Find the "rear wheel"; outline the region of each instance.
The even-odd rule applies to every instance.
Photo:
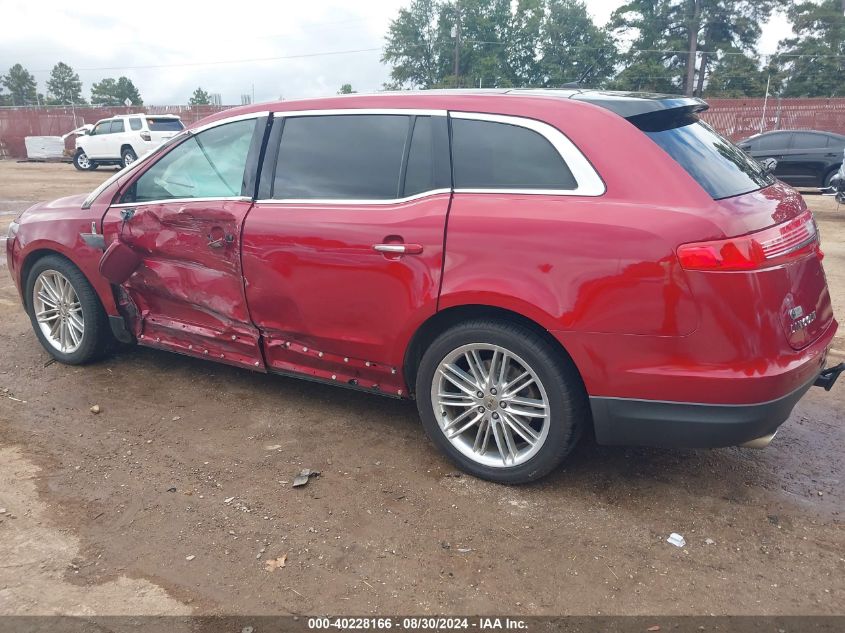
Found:
[[[36,335],[44,348],[58,361],[68,364],[82,364],[100,357],[109,347],[113,340],[105,312],[95,291],[81,271],[67,259],[58,255],[48,255],[38,260],[33,266],[29,274],[26,286],[30,319]]]
[[[574,366],[559,356],[546,340],[533,331],[518,324],[488,320],[477,320],[460,325],[445,332],[432,343],[422,358],[417,377],[416,394],[419,411],[427,434],[459,467],[476,476],[501,483],[514,484],[535,480],[554,470],[570,452],[580,435],[586,413],[586,396]]]
[[[73,159],[73,163],[76,169],[83,171],[87,171],[96,169],[97,165],[94,161],[90,160],[82,149],[78,149],[74,155]]]
[[[135,152],[132,148],[124,148],[121,153],[121,167],[124,168],[132,164],[137,160],[137,156]]]
[[[839,167],[832,169],[824,176],[823,183],[823,188],[827,188],[831,186],[833,178],[835,177],[838,172]]]

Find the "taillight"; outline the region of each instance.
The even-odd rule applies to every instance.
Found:
[[[151,141],[151,136],[150,132],[149,132],[144,131],[140,133],[141,138],[145,141]]]
[[[805,256],[818,250],[818,235],[816,226],[811,211],[806,211],[793,219],[760,231],[741,236],[712,241],[684,244],[677,248],[678,259],[682,267],[689,270],[720,271],[746,271],[774,267]]]

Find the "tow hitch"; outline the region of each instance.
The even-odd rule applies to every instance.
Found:
[[[826,369],[821,372],[814,382],[814,386],[822,387],[828,392],[836,382],[839,376],[845,369],[845,361],[835,366]]]

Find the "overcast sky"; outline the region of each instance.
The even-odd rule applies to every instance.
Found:
[[[377,91],[389,77],[389,68],[380,63],[381,49],[390,20],[411,0],[278,0],[271,2],[256,0],[189,2],[102,2],[88,3],[63,0],[0,0],[0,74],[14,63],[21,63],[35,75],[41,93],[51,68],[60,59],[77,70],[83,82],[83,95],[89,99],[91,84],[105,77],[125,75],[133,79],[147,105],[184,104],[197,86],[222,95],[224,104],[240,103],[240,94],[254,94],[256,102],[335,94],[343,83],[351,83],[357,92]],[[789,34],[789,24],[778,14],[763,29],[761,53],[773,53],[779,40]],[[597,24],[604,24],[622,0],[585,0]]]

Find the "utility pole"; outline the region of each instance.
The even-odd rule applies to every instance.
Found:
[[[694,82],[696,62],[697,41],[699,28],[700,0],[692,0],[693,8],[693,13],[690,20],[688,28],[688,52],[685,87],[685,92],[688,97],[694,95]]]
[[[459,74],[461,35],[461,15],[459,6],[456,6],[456,22],[453,28],[453,36],[455,40],[454,61],[454,65],[455,87],[460,87]]]

